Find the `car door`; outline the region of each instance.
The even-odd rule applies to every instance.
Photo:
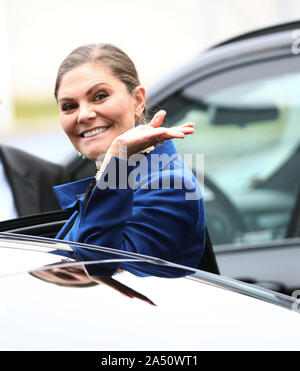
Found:
[[[299,191],[300,181],[299,173],[300,163],[300,132],[299,128],[300,110],[300,62],[299,53],[295,53],[292,32],[286,32],[281,35],[271,35],[255,40],[246,40],[233,45],[227,45],[214,54],[216,60],[209,54],[199,59],[181,81],[186,81],[161,101],[157,102],[157,107],[165,109],[168,114],[167,126],[177,125],[189,121],[195,122],[196,133],[183,141],[175,139],[175,144],[183,159],[193,157],[189,164],[203,183],[208,227],[221,273],[233,277],[270,286],[280,291],[290,292],[300,286],[300,279],[297,267],[300,256],[299,244],[292,245],[284,240],[288,236],[292,237],[290,225],[295,222],[292,217]],[[200,153],[205,160],[199,165],[195,159]],[[205,65],[204,58],[211,62]]]

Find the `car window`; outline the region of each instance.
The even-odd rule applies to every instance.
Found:
[[[196,122],[196,133],[182,141],[176,139],[175,144],[183,159],[185,154],[204,154],[204,191],[206,203],[207,222],[213,244],[244,243],[281,239],[285,237],[293,207],[299,189],[300,141],[299,119],[300,115],[300,82],[299,57],[293,57],[245,66],[218,74],[190,85],[167,101],[165,107],[168,113],[168,125],[176,125],[188,121]],[[193,162],[193,170],[197,171]]]

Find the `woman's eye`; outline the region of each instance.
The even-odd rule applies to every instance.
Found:
[[[95,101],[99,101],[107,97],[109,95],[106,93],[97,93],[94,98]]]
[[[67,104],[63,104],[61,108],[63,112],[64,111],[69,111],[74,109],[78,106],[74,103],[65,103]]]

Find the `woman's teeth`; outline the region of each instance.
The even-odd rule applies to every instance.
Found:
[[[83,133],[83,137],[87,138],[93,136],[97,135],[107,130],[110,127],[104,127],[100,128],[89,131]]]

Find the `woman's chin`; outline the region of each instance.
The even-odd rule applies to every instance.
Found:
[[[94,162],[98,160],[105,155],[106,151],[102,150],[96,150],[92,151],[83,151],[82,154],[85,158],[87,158],[92,161],[94,161]]]
[[[112,141],[112,140],[107,141],[107,140],[104,141],[99,135],[98,139],[96,136],[93,140],[83,141],[82,141],[78,147],[80,147],[80,151],[84,157],[85,157],[91,160],[96,161],[99,156],[105,155],[109,148]]]

